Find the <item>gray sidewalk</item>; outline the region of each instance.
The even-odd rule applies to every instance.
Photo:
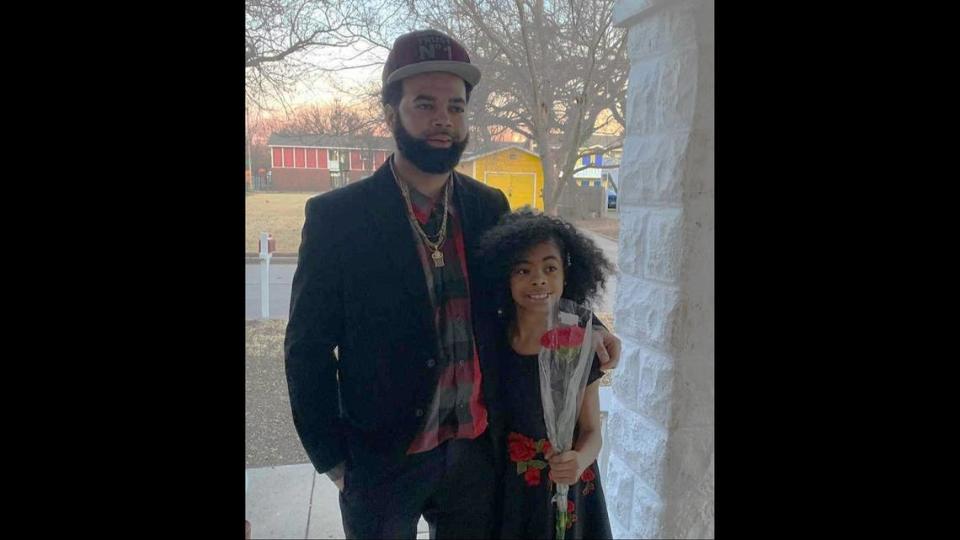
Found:
[[[251,523],[251,539],[344,539],[344,534],[341,519],[337,487],[324,475],[318,475],[311,464],[300,464],[246,469],[247,483],[245,519]],[[417,538],[429,538],[428,526],[422,518],[417,529]]]

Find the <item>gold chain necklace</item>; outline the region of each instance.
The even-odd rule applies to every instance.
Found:
[[[408,216],[413,224],[416,231],[425,244],[432,250],[431,258],[435,267],[444,267],[443,253],[440,249],[445,240],[446,234],[448,206],[449,206],[449,190],[451,182],[449,178],[444,187],[443,215],[440,230],[436,241],[432,241],[421,226],[414,212],[411,197],[409,191],[409,187],[406,182],[401,180],[394,167],[392,155],[389,162],[391,171],[403,195],[408,212]]]

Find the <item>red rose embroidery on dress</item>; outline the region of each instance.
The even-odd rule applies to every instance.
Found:
[[[524,478],[528,486],[534,486],[539,485],[540,479],[540,470],[536,468],[528,468],[524,474]]]

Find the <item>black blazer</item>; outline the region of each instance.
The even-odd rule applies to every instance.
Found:
[[[296,272],[293,279],[290,312],[285,341],[285,366],[294,423],[309,458],[321,473],[346,460],[348,473],[363,474],[399,463],[423,422],[437,386],[438,370],[432,364],[436,341],[425,280],[401,194],[387,163],[382,165],[371,177],[310,199],[306,205],[306,217]],[[490,430],[494,436],[498,428],[496,355],[492,345],[495,338],[494,310],[474,253],[479,237],[510,209],[504,193],[464,175],[454,173],[454,198],[461,220],[470,284],[472,315],[481,368],[483,397],[488,409]]]

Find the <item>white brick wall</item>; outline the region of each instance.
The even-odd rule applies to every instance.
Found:
[[[624,143],[624,153],[621,161],[620,178],[644,178],[644,183],[627,183],[621,186],[622,193],[618,198],[618,203],[627,206],[680,204],[682,200],[682,184],[674,180],[684,175],[685,157],[690,140],[689,132],[682,131],[644,136],[634,135],[628,131]],[[636,107],[629,106],[627,114],[629,119],[631,113]],[[631,85],[628,89],[628,95],[638,86]],[[633,148],[628,154],[626,148]]]
[[[613,379],[613,394],[623,408],[646,417],[661,426],[668,426],[671,415],[671,395],[674,377],[674,364],[671,357],[658,350],[642,345],[624,336],[624,350],[621,362],[621,368]]]
[[[620,204],[621,220],[618,294],[615,308],[618,332],[624,340],[621,367],[615,378],[604,445],[609,447],[609,459],[604,478],[614,536],[633,538],[711,538],[714,534],[714,243],[714,213],[713,0],[620,0],[613,11],[616,25],[628,28],[628,52],[631,64],[626,115],[627,129],[620,175]]]
[[[618,331],[665,351],[670,351],[676,325],[678,320],[680,303],[680,291],[678,287],[633,276],[622,270],[618,279],[617,297],[615,301],[615,315]],[[621,246],[619,256],[621,263],[628,259]]]

